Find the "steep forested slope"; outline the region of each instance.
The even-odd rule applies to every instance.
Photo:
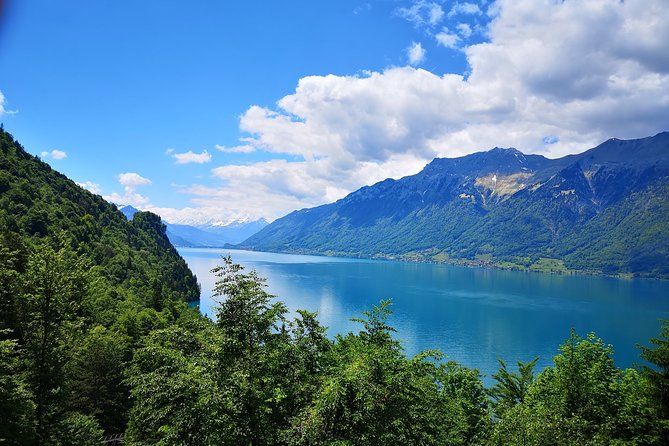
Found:
[[[131,404],[129,389],[125,382],[125,367],[145,336],[153,330],[166,327],[190,311],[186,302],[200,298],[197,280],[167,238],[159,216],[139,212],[130,223],[113,205],[83,189],[26,151],[6,132],[0,130],[0,388],[0,443],[14,445],[69,445],[98,444],[102,432],[119,433],[125,430]]]
[[[151,290],[151,280],[157,280],[166,294],[184,300],[195,300],[199,298],[197,281],[165,235],[165,228],[158,217],[149,213],[141,213],[132,222],[128,222],[121,212],[102,198],[83,189],[39,159],[29,154],[6,132],[2,131],[0,135],[0,233],[6,245],[28,252],[32,246],[46,240],[50,240],[62,246],[66,245],[89,261],[91,267],[95,267],[109,284],[116,285],[139,294]]]
[[[397,180],[389,179],[361,189],[332,204],[296,211],[274,222],[239,246],[252,249],[372,257],[397,257],[410,259],[492,264],[521,268],[526,267],[564,269],[562,262],[570,269],[657,276],[669,276],[669,210],[667,188],[669,184],[669,133],[662,133],[653,137],[627,141],[612,139],[584,153],[556,159],[524,154],[514,149],[496,149],[453,159],[435,159],[418,174]]]

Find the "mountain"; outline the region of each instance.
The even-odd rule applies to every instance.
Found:
[[[134,207],[130,205],[126,205],[119,208],[119,210],[128,220],[132,220],[134,216],[136,213],[140,212],[139,210]]]
[[[38,158],[27,153],[9,133],[0,129],[0,248],[6,246],[23,260],[49,246],[71,249],[77,258],[89,265],[89,273],[99,289],[109,288],[109,296],[133,296],[140,301],[150,296],[168,300],[194,301],[199,299],[199,288],[195,277],[168,239],[159,217],[148,212],[135,211],[133,220],[129,222],[117,208],[100,197],[85,190]]]
[[[208,233],[215,234],[222,240],[226,240],[225,243],[236,244],[241,242],[247,239],[268,225],[268,222],[262,218],[261,219],[253,220],[248,219],[244,220],[238,220],[222,224],[210,224],[198,225],[197,228]]]
[[[267,225],[267,221],[263,219],[257,220],[242,220],[234,221],[224,224],[206,224],[194,226],[193,225],[177,224],[163,222],[166,226],[166,234],[174,246],[181,247],[223,247],[230,244],[237,244],[251,236]],[[125,215],[128,220],[132,220],[134,216],[139,210],[130,205],[120,207],[120,211]]]
[[[436,158],[417,174],[396,180],[390,179],[360,189],[334,203],[293,212],[269,225],[240,244],[241,248],[285,252],[494,265],[511,268],[562,271],[570,270],[646,276],[669,277],[669,133],[665,132],[652,137],[633,140],[611,139],[596,147],[580,154],[551,160],[539,155],[526,155],[515,149],[498,148],[457,158]]]

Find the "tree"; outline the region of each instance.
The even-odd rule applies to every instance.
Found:
[[[524,402],[528,390],[534,379],[533,370],[538,358],[533,360],[525,363],[521,361],[517,361],[518,372],[510,372],[507,368],[506,364],[503,360],[499,359],[500,368],[498,372],[492,375],[496,383],[488,392],[493,400],[493,405],[496,417],[501,418],[507,410],[515,406]]]
[[[79,314],[79,306],[86,292],[86,281],[79,261],[66,249],[54,250],[50,245],[44,244],[39,251],[30,257],[26,274],[27,289],[22,298],[22,315],[25,337],[24,341],[29,383],[33,391],[36,408],[37,435],[40,443],[46,442],[53,427],[62,413],[62,392],[64,381],[63,367],[68,355],[68,342],[74,338],[74,331],[77,327]]]
[[[645,360],[652,364],[653,367],[643,366],[643,373],[650,384],[655,407],[657,408],[659,421],[661,425],[662,433],[665,442],[669,445],[669,320],[662,320],[661,332],[659,337],[650,339],[653,348],[641,346],[641,357]]]
[[[282,302],[271,302],[272,296],[265,289],[265,281],[254,271],[246,273],[241,265],[234,264],[229,257],[224,257],[223,265],[211,271],[219,278],[214,289],[214,295],[223,298],[217,310],[217,327],[220,333],[220,350],[217,368],[219,388],[222,392],[224,404],[223,411],[229,421],[229,429],[226,435],[231,444],[273,444],[278,442],[278,432],[288,426],[288,418],[276,415],[283,413],[282,408],[288,393],[284,376],[289,371],[286,367],[286,358],[283,353],[287,350],[291,340],[286,317],[287,309]]]
[[[129,390],[124,382],[124,372],[130,357],[130,347],[128,338],[114,331],[101,326],[96,326],[87,332],[75,349],[71,361],[66,365],[69,406],[73,409],[95,417],[103,429],[109,433],[121,433],[125,430],[126,418],[129,408]]]
[[[53,446],[98,446],[102,444],[103,436],[103,431],[94,417],[85,415],[78,413],[72,413],[58,423],[54,430],[52,442]]]
[[[391,336],[392,329],[387,323],[390,302],[384,301],[358,320],[364,327],[358,334],[339,335],[330,353],[329,367],[324,371],[323,380],[314,397],[313,402],[294,420],[289,443],[299,445],[328,445],[333,444],[350,445],[463,444],[469,426],[468,414],[463,400],[467,392],[461,385],[455,365],[450,368],[438,368],[433,361],[439,358],[438,352],[426,352],[411,359],[405,357],[399,344]],[[485,394],[479,380],[480,395],[485,402]]]
[[[22,245],[17,237],[12,237],[8,233],[0,237],[0,336],[16,339],[21,336],[19,322],[19,311],[17,299],[21,291],[22,279],[21,271],[24,266],[21,253],[22,249]]]
[[[20,369],[16,342],[12,340],[0,340],[0,444],[14,446],[30,444],[34,435],[34,404],[24,376]]]
[[[128,371],[128,378],[133,402],[126,438],[130,444],[143,445],[161,444],[167,446],[206,446],[214,444],[228,444],[222,434],[227,419],[221,414],[221,395],[216,378],[217,337],[212,324],[200,317],[191,319],[186,315],[173,326],[152,332],[145,340],[145,346],[136,351]]]
[[[554,357],[554,366],[545,368],[528,387],[522,402],[507,408],[495,423],[491,443],[497,445],[588,445],[611,444],[659,444],[659,439],[653,427],[653,413],[649,409],[649,398],[639,374],[633,370],[622,371],[615,366],[612,357],[613,349],[593,334],[589,334],[585,339],[580,337],[572,330],[569,338],[560,348],[560,353]]]

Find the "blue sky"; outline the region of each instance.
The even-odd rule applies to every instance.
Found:
[[[274,218],[295,208],[327,202],[371,181],[412,173],[434,156],[454,156],[499,145],[514,145],[526,151],[558,155],[585,148],[606,136],[637,136],[658,129],[668,107],[658,99],[637,113],[660,112],[655,121],[620,128],[613,118],[595,109],[585,123],[555,125],[561,118],[529,123],[523,105],[543,100],[559,106],[590,101],[597,107],[618,93],[599,97],[598,86],[572,82],[574,78],[593,79],[593,73],[576,70],[566,62],[547,74],[539,70],[534,77],[516,73],[529,54],[515,54],[533,35],[516,37],[508,31],[515,26],[540,27],[555,6],[541,10],[530,4],[505,8],[503,3],[411,0],[403,1],[255,1],[233,2],[7,0],[0,27],[0,91],[4,97],[0,119],[23,145],[75,180],[94,183],[102,195],[156,210],[172,221],[202,220],[245,216]],[[656,67],[615,50],[611,57],[622,64],[634,59],[642,73],[620,68],[604,75],[653,76],[667,76],[663,61]],[[549,42],[537,55],[537,65],[546,52],[602,52],[583,37],[565,38],[564,49]],[[201,156],[181,158],[209,162],[178,164],[174,155],[190,151]],[[617,10],[618,20],[638,19],[636,8]],[[507,80],[487,66],[496,56]],[[658,43],[651,40],[643,50],[656,51]],[[571,21],[584,13],[573,6]],[[591,21],[603,9],[593,6]],[[658,96],[651,89],[644,98]]]
[[[0,43],[0,88],[7,99],[7,108],[19,112],[3,118],[5,126],[34,154],[55,149],[66,151],[68,157],[52,164],[78,181],[93,181],[108,193],[118,188],[117,175],[122,172],[137,172],[153,182],[144,190],[159,206],[184,206],[188,196],[174,193],[172,184],[190,184],[196,176],[208,177],[211,165],[176,165],[165,153],[169,148],[179,152],[208,150],[217,164],[252,162],[269,158],[268,153],[238,154],[215,153],[214,145],[236,145],[239,117],[251,104],[271,104],[294,89],[296,80],[307,75],[346,74],[406,64],[405,48],[424,33],[393,13],[400,4],[395,2],[325,1],[275,2],[88,1],[8,0]],[[424,66],[431,69],[464,71],[466,65],[461,53],[444,48],[439,56],[426,59]]]

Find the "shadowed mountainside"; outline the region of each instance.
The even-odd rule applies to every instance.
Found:
[[[293,212],[269,225],[239,245],[240,248],[273,251],[475,264],[488,264],[511,268],[556,271],[576,270],[612,274],[626,273],[643,276],[669,276],[669,133],[665,132],[652,137],[633,140],[611,139],[581,154],[552,159],[537,155],[526,155],[515,149],[498,148],[457,158],[436,158],[417,174],[396,180],[390,179],[360,189],[334,203]]]

